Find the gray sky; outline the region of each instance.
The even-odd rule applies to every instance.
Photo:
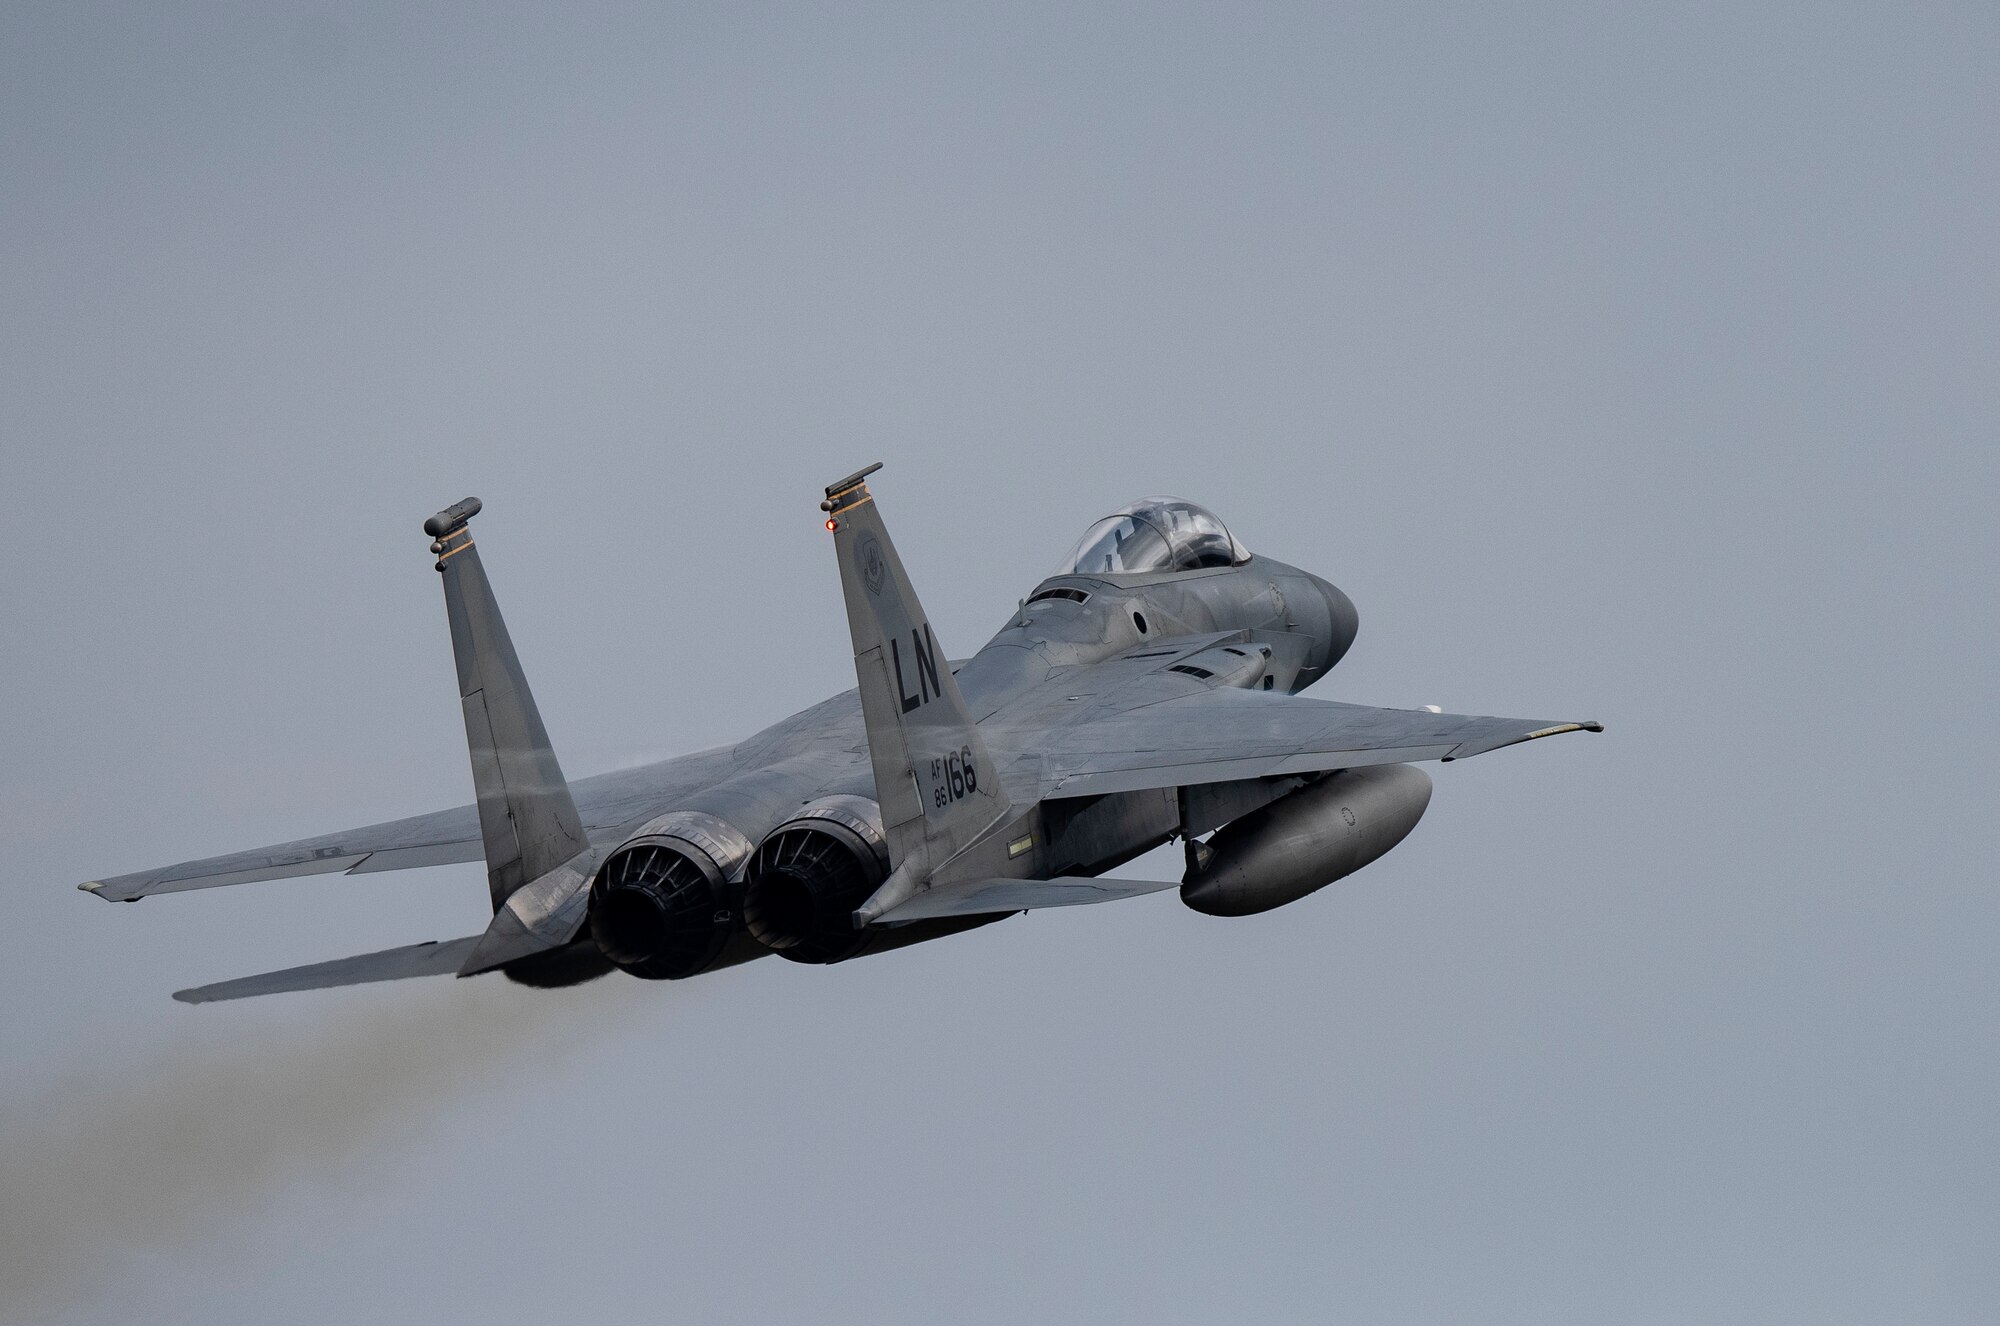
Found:
[[[1454,9],[1213,6],[335,7],[38,5],[0,12],[0,688],[0,1000],[0,1213],[12,1251],[0,1317],[57,1323],[610,1319],[920,1321],[1989,1322],[2000,1314],[1993,672],[2000,395],[2000,26],[1990,5]],[[1427,821],[1391,857],[1295,908],[1220,922],[1163,897],[1040,916],[833,970],[769,962],[671,987],[619,978],[537,1001],[489,979],[185,1008],[173,988],[479,928],[485,887],[476,867],[260,885],[111,908],[72,891],[78,880],[463,802],[470,792],[444,622],[419,522],[467,492],[486,499],[481,544],[563,761],[573,775],[733,739],[853,682],[817,488],[880,457],[879,497],[942,638],[969,654],[1093,516],[1148,491],[1210,503],[1251,547],[1328,575],[1360,605],[1360,641],[1316,694],[1364,702],[1605,721],[1610,729],[1442,767]]]

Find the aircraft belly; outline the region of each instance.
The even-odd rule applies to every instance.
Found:
[[[1181,820],[1178,799],[1173,789],[1154,788],[1109,795],[1090,800],[1047,801],[1041,808],[1042,832],[1040,864],[1049,875],[1087,875],[1116,866],[1164,841],[1178,830]]]

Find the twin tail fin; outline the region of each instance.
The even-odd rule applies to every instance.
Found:
[[[431,517],[425,524],[444,589],[493,907],[497,913],[515,892],[583,853],[590,844],[475,546],[468,522],[482,507],[477,498],[469,498]]]
[[[1011,808],[999,775],[865,482],[879,463],[826,488],[826,527],[833,537],[853,647],[860,699],[891,862],[898,874],[925,873],[955,855],[995,825]]]

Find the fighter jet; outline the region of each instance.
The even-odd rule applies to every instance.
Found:
[[[568,783],[552,749],[470,532],[481,502],[468,498],[424,522],[444,591],[477,801],[469,806],[81,884],[108,901],[337,871],[354,874],[484,860],[494,915],[482,932],[182,990],[173,997],[192,1003],[439,974],[501,973],[531,987],[566,987],[620,970],[647,980],[678,980],[763,957],[826,965],[945,936],[1028,910],[1111,901],[1176,887],[1190,909],[1228,918],[1291,904],[1374,861],[1403,840],[1427,809],[1433,784],[1417,762],[1449,761],[1600,724],[1378,708],[1301,698],[1351,647],[1359,619],[1349,596],[1319,576],[1247,550],[1208,509],[1173,497],[1144,498],[1096,522],[977,655],[953,664],[933,630],[867,483],[879,462],[828,486],[821,506],[845,601],[858,686],[731,745]],[[1104,874],[1175,838],[1185,843],[1185,872],[1177,882],[1111,878]]]

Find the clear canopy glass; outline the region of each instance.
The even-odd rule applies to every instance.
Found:
[[[1133,503],[1090,526],[1054,574],[1150,573],[1241,565],[1251,556],[1210,510],[1174,497],[1149,497]]]

